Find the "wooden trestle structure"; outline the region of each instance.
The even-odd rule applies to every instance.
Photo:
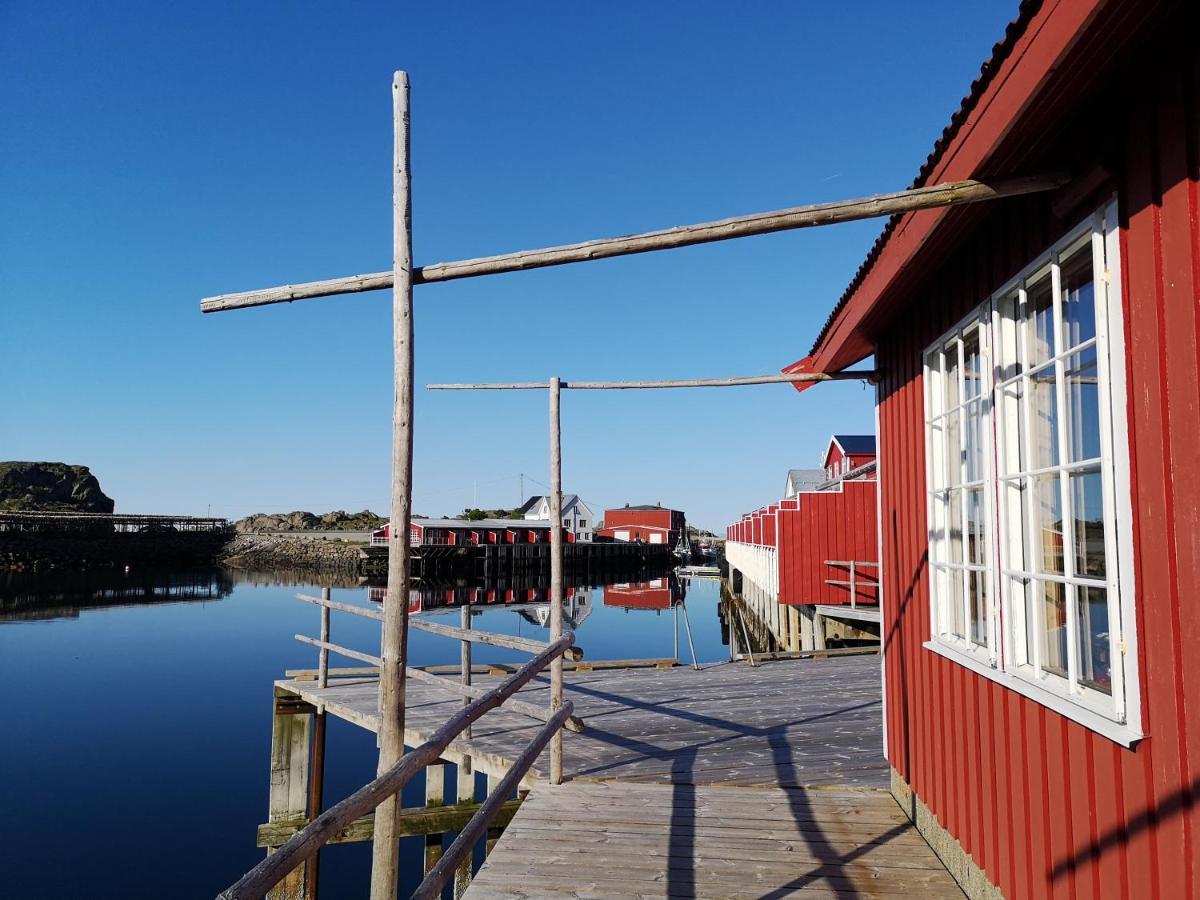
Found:
[[[504,793],[524,778],[543,745],[551,745],[549,780],[555,785],[563,778],[562,728],[572,721],[572,704],[563,700],[562,656],[573,646],[573,637],[562,633],[561,604],[562,589],[561,534],[554,528],[550,640],[529,663],[481,695],[470,688],[469,645],[488,638],[464,627],[455,635],[462,641],[464,703],[419,745],[405,755],[407,664],[409,546],[406,540],[390,541],[388,590],[382,616],[381,650],[378,657],[338,647],[325,639],[309,639],[322,653],[337,652],[378,666],[378,779],[314,818],[221,896],[257,898],[285,879],[358,818],[374,810],[371,898],[389,900],[396,895],[399,837],[403,833],[397,792],[418,772],[437,761],[454,741],[462,741],[479,717],[503,704],[544,669],[550,667],[549,711],[510,770],[430,874],[416,896],[434,896],[502,807]],[[201,301],[202,312],[215,312],[304,299],[391,288],[393,300],[394,387],[392,475],[390,519],[393,534],[408,535],[410,519],[413,434],[413,286],[620,256],[1053,190],[1067,179],[1053,175],[948,183],[869,197],[793,208],[613,238],[418,267],[412,265],[409,86],[406,72],[394,75],[393,264],[391,271],[212,297]],[[815,372],[798,374],[648,382],[563,382],[555,377],[545,384],[457,385],[461,388],[549,389],[550,396],[551,446],[551,518],[561,507],[561,477],[558,429],[558,405],[560,389],[639,389],[730,386],[874,378],[871,372]],[[337,608],[326,597],[320,604],[327,610]]]

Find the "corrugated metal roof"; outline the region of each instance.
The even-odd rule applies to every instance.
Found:
[[[1003,38],[994,45],[991,56],[982,64],[980,76],[972,82],[970,90],[952,116],[909,189],[924,186],[945,152],[992,81],[996,73],[1007,58],[1035,15],[1042,5],[1042,0],[1023,0],[1016,16],[1006,28]],[[839,315],[869,273],[882,252],[903,214],[896,214],[889,219],[847,288],[828,317],[810,351],[810,355],[816,353]]]

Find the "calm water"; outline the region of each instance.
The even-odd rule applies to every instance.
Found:
[[[321,585],[285,574],[215,571],[68,579],[0,580],[0,684],[4,701],[4,725],[0,742],[0,896],[7,898],[123,897],[211,897],[259,860],[254,828],[266,818],[273,681],[287,668],[315,667],[316,650],[293,640],[294,633],[317,635],[319,610],[291,598],[299,589],[314,594]],[[577,590],[567,603],[566,617],[590,660],[674,656],[671,582],[612,586]],[[373,778],[376,755],[373,735],[330,716],[328,723],[325,802],[334,802]],[[676,598],[683,594],[699,661],[728,659],[718,615],[719,585],[708,580],[675,587]],[[322,853],[321,884],[328,897],[364,896],[369,880],[369,843],[333,846]],[[546,606],[537,602],[497,608],[475,607],[474,627],[545,639]],[[378,650],[378,624],[334,612],[332,640],[370,653]],[[416,631],[409,636],[413,664],[458,663],[459,643]],[[439,590],[422,595],[422,616],[457,625],[460,610],[442,606],[451,595]],[[420,880],[421,839],[409,839],[404,848],[404,895]],[[476,662],[522,661],[527,655],[475,644]],[[367,587],[333,587],[334,600],[370,605]],[[422,786],[414,782],[405,793],[406,806],[423,802]],[[679,627],[680,658],[691,660],[681,619]]]

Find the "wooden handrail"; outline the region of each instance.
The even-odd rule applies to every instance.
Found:
[[[468,855],[545,747],[573,714],[573,702],[567,701],[535,736],[441,858],[428,874],[412,895],[413,900],[436,900],[462,860]]]
[[[548,643],[520,637],[471,629],[466,629],[422,620],[410,619],[409,626],[413,628],[455,639],[487,644],[526,652],[537,653],[545,649]],[[382,622],[383,614],[379,611],[354,605],[296,593],[296,599],[319,606],[337,610]],[[565,657],[571,661],[579,661],[584,657],[581,648],[572,646]]]
[[[381,666],[381,658],[325,641],[318,640],[304,635],[298,634],[294,636],[298,641],[354,659],[364,662],[376,667]]]
[[[467,684],[412,667],[406,670],[407,677],[442,689],[460,696],[479,698],[487,695],[488,689]],[[550,709],[514,699],[506,703],[505,708],[544,722],[550,721],[552,717]],[[579,734],[584,731],[584,721],[571,715],[565,726],[569,730]]]
[[[460,733],[487,712],[501,705],[570,646],[574,635],[566,634],[482,698],[476,700],[449,719],[423,744],[403,756],[397,763],[376,779],[322,813],[218,896],[218,900],[258,900],[350,823],[396,795],[415,775],[437,759]]]
[[[547,643],[526,638],[472,629],[468,629],[415,619],[410,619],[409,626],[430,633],[465,641],[481,643],[517,650],[536,653],[546,648]],[[578,661],[583,658],[583,651],[579,648],[572,646],[564,656],[572,661]]]
[[[296,599],[316,605],[349,613],[358,616],[383,621],[383,616],[382,612],[372,609],[323,598],[319,598],[301,594],[295,594]]]

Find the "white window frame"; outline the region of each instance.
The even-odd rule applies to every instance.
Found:
[[[930,345],[924,354],[927,511],[929,518],[931,635],[925,647],[1009,688],[1127,747],[1144,736],[1140,695],[1140,656],[1138,652],[1132,540],[1132,501],[1129,456],[1125,341],[1122,310],[1117,202],[1115,198],[1062,237],[955,327]],[[998,369],[1008,328],[1001,304],[1051,266],[1056,345],[1059,463],[1055,473],[1074,467],[1066,461],[1064,359],[1080,350],[1064,351],[1058,261],[1091,242],[1093,259],[1102,490],[1105,520],[1105,587],[1109,603],[1111,695],[1078,682],[1078,636],[1073,588],[1066,590],[1069,665],[1066,678],[1039,670],[1036,656],[1032,665],[1023,660],[1024,594],[1014,595],[1011,584],[1030,577],[1019,559],[1013,560],[1012,543],[1032,533],[1033,503],[1027,503],[1029,519],[1014,535],[1010,530],[1006,485],[1027,479],[1034,470],[1007,472],[1006,441],[1014,439],[1003,405],[1008,402],[1025,403],[1027,429],[1029,420],[1029,397],[1006,402],[1000,392],[1016,380]],[[988,419],[994,426],[985,445],[988,562],[990,575],[988,652],[968,641],[948,640],[937,617],[943,601],[935,574],[937,527],[933,500],[938,482],[933,478],[932,396],[941,390],[940,374],[930,371],[929,357],[975,320],[985,320],[990,352],[985,358]],[[1085,576],[1071,577],[1074,549],[1069,503],[1063,498],[1065,584],[1090,583]],[[1025,466],[1033,467],[1025,443]]]
[[[989,301],[975,310],[938,338],[924,353],[927,514],[929,524],[929,565],[931,588],[931,641],[991,668],[997,664],[995,531],[992,499],[995,477],[993,453],[989,451],[992,441],[992,388],[991,323]],[[980,410],[981,478],[968,479],[961,459],[952,478],[944,440],[950,415],[954,416],[959,450],[966,450],[966,407],[977,399]],[[982,492],[984,562],[974,564],[968,559],[967,518],[967,490]],[[972,642],[969,579],[974,573],[982,573],[987,592],[984,613],[984,644]],[[964,356],[962,347],[968,333],[978,334],[981,382],[978,393],[970,399],[965,397]],[[945,498],[946,504],[956,503],[962,533],[960,562],[947,560],[949,518],[938,515],[943,493],[958,492],[958,499]],[[945,393],[946,347],[953,340],[958,399],[954,409],[942,408]],[[962,572],[962,587],[958,597],[945,595],[951,572]],[[963,618],[963,635],[953,634],[951,605],[959,603]],[[933,358],[937,360],[936,370],[930,365]]]

